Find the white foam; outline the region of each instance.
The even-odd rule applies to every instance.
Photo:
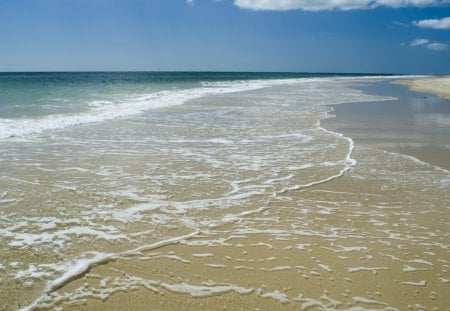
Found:
[[[46,288],[42,294],[34,301],[29,305],[18,310],[21,311],[29,311],[33,310],[42,302],[46,299],[48,294],[62,287],[69,282],[74,279],[85,273],[92,267],[99,264],[113,260],[115,258],[113,254],[102,253],[98,253],[92,258],[88,259],[84,258],[76,261],[59,277],[53,280],[48,282]],[[33,268],[31,268],[31,274],[33,274]]]
[[[443,284],[444,282],[445,284],[450,283],[450,279],[445,278],[441,277],[439,278]]]
[[[261,246],[266,247],[270,249],[273,249],[273,246],[270,244],[262,242],[257,242],[259,243],[251,244],[249,245],[253,247],[257,246]]]
[[[228,145],[233,144],[233,141],[229,139],[223,138],[213,138],[209,139],[202,140],[186,139],[174,139],[170,140],[171,143],[175,143],[188,144],[194,143],[199,144],[199,143],[210,144],[219,144]]]
[[[286,294],[282,293],[278,290],[276,290],[272,292],[268,292],[261,295],[261,297],[266,298],[271,298],[280,301],[281,303],[285,303],[289,302],[288,296]]]
[[[413,286],[424,287],[426,286],[427,282],[426,280],[420,280],[422,281],[414,282],[402,282],[402,284],[407,285]]]
[[[98,253],[97,252],[93,258],[84,258],[77,260],[73,263],[70,263],[66,265],[65,273],[53,280],[48,282],[45,291],[29,305],[19,310],[21,311],[29,311],[33,310],[42,302],[46,299],[48,294],[60,288],[72,280],[77,278],[86,273],[91,267],[111,261],[121,256],[140,254],[141,252],[156,249],[166,245],[175,244],[199,234],[199,231],[195,231],[185,235],[174,237],[154,243],[153,244],[140,246],[134,249],[123,252],[118,254]]]
[[[330,266],[322,264],[318,264],[318,266],[322,268],[324,270],[331,273],[332,272],[333,272],[332,268]]]
[[[428,265],[432,266],[434,264],[430,262],[422,259],[412,259],[414,260],[409,260],[410,263],[416,263],[421,264]]]
[[[71,268],[58,278],[48,283],[47,288],[47,292],[50,292],[56,290],[61,287],[65,285],[66,283],[84,273],[93,266],[105,262],[109,261],[113,258],[111,254],[103,253],[98,253],[94,258],[90,259],[82,259],[76,262]]]
[[[55,272],[61,272],[66,270],[67,266],[62,264],[46,264],[37,266],[34,264],[30,264],[28,269],[18,271],[15,275],[15,279],[20,280],[38,279],[49,278],[55,274]]]
[[[213,257],[214,255],[210,253],[198,253],[196,254],[192,254],[193,257],[198,257],[202,258],[207,257]]]
[[[234,269],[237,270],[255,270],[255,268],[246,266],[234,266]]]
[[[322,131],[330,134],[337,137],[347,140],[348,144],[348,151],[345,158],[342,162],[344,164],[344,168],[340,170],[340,172],[323,179],[300,185],[297,185],[285,188],[278,192],[277,195],[287,193],[285,192],[301,190],[308,188],[328,182],[341,177],[354,166],[357,164],[357,161],[351,157],[355,147],[354,142],[351,138],[345,137],[342,134],[327,130],[320,126],[320,121],[317,121],[316,125],[318,129]]]
[[[389,268],[387,267],[354,267],[346,269],[351,273],[363,271],[370,271],[374,273],[375,274],[377,274],[377,271],[382,270],[389,270]]]
[[[422,269],[413,267],[408,265],[404,265],[403,268],[403,272],[409,272],[422,271],[426,271],[429,269]]]
[[[262,271],[271,272],[280,271],[291,270],[291,266],[279,266],[272,268],[268,269],[264,268],[261,268]]]
[[[205,266],[212,268],[225,268],[226,266],[222,264],[206,264]]]
[[[253,288],[248,288],[240,287],[236,285],[228,284],[230,285],[221,285],[199,286],[193,285],[185,283],[177,284],[173,284],[161,283],[161,286],[172,292],[179,293],[184,293],[189,294],[194,297],[205,297],[215,295],[222,294],[233,291],[239,294],[249,294],[253,292]]]
[[[324,294],[320,298],[320,300],[309,298],[305,298],[301,295],[297,298],[293,298],[294,302],[295,301],[301,302],[301,310],[309,310],[313,308],[319,310],[334,310],[357,311],[370,311],[364,308],[360,307],[343,308],[344,303],[336,299],[331,298],[326,290],[325,290]],[[376,311],[373,309],[369,309],[372,311]],[[393,310],[392,308],[388,310]]]
[[[102,239],[108,241],[115,241],[123,239],[129,240],[125,234],[118,234],[113,226],[104,226],[99,230],[84,226],[76,226],[66,229],[46,232],[47,229],[55,229],[58,223],[64,223],[59,221],[55,221],[47,223],[44,222],[45,218],[44,217],[40,223],[36,222],[35,225],[40,225],[43,232],[30,233],[24,232],[16,232],[12,230],[4,229],[0,230],[0,233],[4,236],[12,238],[8,245],[15,248],[19,248],[33,246],[40,244],[44,244],[46,245],[51,244],[55,247],[63,247],[67,242],[71,240],[69,236],[74,235],[79,237],[81,236],[85,237],[89,236],[93,238]]]
[[[367,247],[361,246],[346,246],[338,245],[341,249],[334,252],[340,253],[341,252],[345,252],[362,251],[367,251],[368,249]]]
[[[188,260],[181,257],[177,255],[170,254],[168,255],[159,255],[151,258],[154,259],[163,258],[167,258],[171,260],[174,260],[179,261],[186,264],[190,264],[191,262]]]
[[[307,248],[305,247],[310,247],[313,245],[309,243],[304,243],[306,244],[296,244],[296,248],[300,250],[304,250]]]
[[[375,305],[379,305],[388,306],[388,304],[386,303],[377,301],[372,299],[368,299],[363,297],[353,297],[353,300],[356,302],[367,304]]]
[[[361,306],[354,306],[347,308],[345,307],[345,303],[329,297],[327,293],[326,293],[320,297],[321,300],[314,299],[310,298],[306,298],[301,295],[297,298],[292,299],[295,301],[301,302],[301,310],[309,310],[313,309],[324,310],[331,310],[354,311],[400,311],[396,308],[390,307],[386,303],[362,297],[353,297],[354,303],[358,303],[371,305],[369,309],[365,307]],[[377,305],[381,307],[383,309],[379,309]]]

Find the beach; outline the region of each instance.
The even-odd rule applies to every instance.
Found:
[[[165,90],[162,96],[171,95],[170,100],[185,98],[180,105],[161,105],[129,113],[127,108],[119,118],[101,114],[101,120],[56,128],[33,121],[35,133],[23,137],[16,128],[6,128],[16,136],[2,140],[1,168],[2,172],[0,261],[2,310],[125,310],[445,310],[449,310],[450,266],[449,242],[450,160],[445,154],[448,145],[447,102],[433,97],[424,99],[401,86],[389,87],[394,79],[385,77],[309,77],[267,82],[210,82],[172,94]],[[403,134],[411,131],[411,119],[417,120],[420,112],[419,131],[410,139]],[[442,81],[427,83],[440,89],[426,91],[442,96]],[[406,116],[400,112],[412,102],[416,105]],[[431,114],[442,123],[425,122]],[[417,112],[417,99],[427,107]],[[390,134],[376,132],[377,125],[381,130],[388,128]],[[431,147],[437,160],[426,154]],[[397,113],[380,114],[388,108]],[[442,135],[433,135],[436,126]]]
[[[395,83],[397,83],[408,86],[413,90],[420,92],[430,93],[445,98],[450,99],[450,92],[449,88],[450,82],[450,76],[444,76],[442,77],[433,77],[417,79],[400,80]]]

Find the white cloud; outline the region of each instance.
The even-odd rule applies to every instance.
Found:
[[[431,19],[416,21],[413,22],[414,25],[418,27],[424,28],[443,29],[450,29],[450,17],[444,17],[446,18],[438,19]]]
[[[430,40],[421,38],[420,39],[416,39],[412,41],[409,45],[409,46],[416,47],[421,46],[431,50],[438,51],[444,51],[448,49],[449,47],[449,45],[443,43],[437,42],[430,42]]]
[[[190,5],[192,5],[194,2],[194,0],[186,0],[186,3]]]
[[[234,4],[240,8],[254,10],[264,10],[283,11],[300,9],[307,11],[338,10],[369,9],[381,6],[396,8],[403,7],[417,7],[440,6],[450,4],[450,0],[314,0],[316,1],[310,0],[234,0]]]
[[[426,48],[437,51],[444,51],[448,49],[448,45],[443,43],[439,43],[438,42],[434,43],[431,43],[426,45]]]
[[[427,39],[417,39],[413,40],[410,44],[410,46],[420,46],[425,45],[429,43],[429,40]]]

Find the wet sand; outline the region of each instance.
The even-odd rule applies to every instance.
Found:
[[[236,208],[218,222],[184,239],[117,257],[113,261],[93,267],[84,275],[52,293],[53,301],[50,307],[71,310],[326,310],[449,310],[450,271],[449,216],[450,186],[448,172],[410,157],[385,150],[374,143],[386,142],[386,137],[373,135],[373,129],[366,123],[368,131],[360,131],[359,125],[340,118],[339,106],[335,106],[337,117],[322,123],[327,127],[345,129],[344,134],[355,133],[356,148],[351,156],[359,163],[340,178],[300,190],[292,190],[276,194],[266,203],[253,201]],[[217,218],[215,210],[199,210],[203,217]],[[396,137],[389,137],[390,143],[405,135],[401,130]],[[383,123],[372,116],[372,120],[383,130]],[[449,164],[450,158],[443,158],[444,166]],[[293,184],[302,182],[302,180],[292,180]]]
[[[357,306],[364,310],[448,310],[450,299],[447,294],[450,286],[449,226],[448,207],[441,202],[449,193],[448,178],[445,183],[423,188],[423,185],[443,177],[442,173],[426,165],[420,165],[400,155],[358,147],[353,156],[360,162],[357,167],[342,178],[301,191],[294,191],[275,197],[263,211],[236,218],[182,241],[147,251],[93,268],[80,279],[70,283],[59,291],[65,310],[177,310],[301,310],[348,310]],[[98,297],[70,305],[70,295],[64,298],[66,291]],[[256,207],[242,206],[243,211]],[[109,293],[106,288],[114,289]]]
[[[368,146],[375,146],[383,150],[400,153],[412,156],[420,160],[450,171],[450,100],[430,94],[413,92],[402,86],[395,85],[397,81],[393,83],[385,82],[372,85],[359,85],[361,89],[370,94],[382,94],[396,98],[390,101],[378,102],[352,103],[337,105],[333,106],[335,118],[326,119],[323,124],[336,131],[353,138],[357,144]],[[408,83],[412,84],[415,80],[402,80],[401,84]],[[438,94],[442,90],[438,87],[434,92]],[[426,78],[427,83],[435,80]]]

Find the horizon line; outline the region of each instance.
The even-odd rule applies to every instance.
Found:
[[[387,75],[385,76],[394,75],[412,75],[409,73],[397,73],[375,72],[344,72],[322,71],[257,71],[245,70],[241,71],[233,70],[12,70],[4,71],[0,70],[0,74],[15,73],[240,73],[263,74],[310,74],[329,75],[333,74],[342,75]]]

